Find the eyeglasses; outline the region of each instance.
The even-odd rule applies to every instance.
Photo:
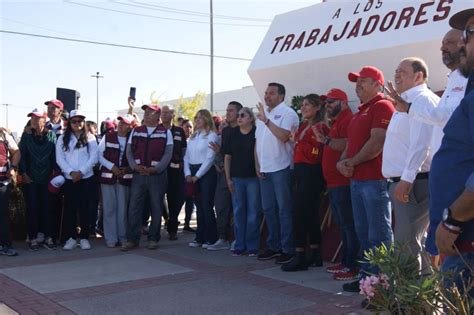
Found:
[[[244,113],[239,113],[238,116],[240,118],[245,118],[246,116],[246,114]]]
[[[69,123],[74,124],[79,124],[83,122],[85,120],[78,119],[76,120],[74,119],[69,121],[71,122]]]
[[[467,44],[471,35],[474,33],[474,27],[469,27],[471,28],[466,28],[464,31],[463,36],[465,44]]]

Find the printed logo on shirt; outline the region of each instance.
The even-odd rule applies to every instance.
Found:
[[[464,86],[460,86],[452,88],[451,92],[463,92],[464,90]]]
[[[182,139],[182,137],[177,135],[175,135],[173,139],[177,141],[181,141]]]
[[[275,114],[274,119],[279,119],[283,116],[281,115],[276,115]]]

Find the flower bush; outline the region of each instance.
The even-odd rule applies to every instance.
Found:
[[[365,252],[365,258],[369,263],[378,267],[380,273],[368,276],[360,281],[360,293],[367,298],[376,311],[385,311],[394,314],[459,314],[466,315],[471,314],[474,309],[473,301],[469,297],[467,293],[473,286],[473,282],[464,285],[463,294],[455,287],[445,287],[443,280],[450,276],[437,271],[423,275],[419,274],[417,258],[411,254],[408,248],[403,245],[398,245],[389,247],[383,245]]]

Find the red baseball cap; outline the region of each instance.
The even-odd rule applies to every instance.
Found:
[[[135,119],[132,115],[126,114],[127,115],[119,116],[117,119],[124,122],[125,124],[130,125],[132,124]]]
[[[330,99],[341,100],[347,102],[348,102],[348,98],[346,93],[345,92],[341,90],[336,88],[333,88],[329,90],[326,95],[320,95],[320,99],[324,101],[325,100],[329,98]]]
[[[47,116],[47,114],[43,108],[34,108],[27,116],[27,117],[36,116],[34,117],[46,118]]]
[[[149,105],[144,105],[140,108],[142,108],[142,110],[147,110],[145,109],[149,108],[155,111],[161,111],[161,110],[158,104],[147,104]]]
[[[57,99],[52,99],[54,100],[47,101],[43,104],[47,105],[51,104],[58,108],[60,108],[62,110],[64,109],[64,105],[61,101]]]
[[[384,85],[384,77],[382,71],[375,67],[371,66],[364,66],[359,73],[351,72],[348,75],[348,80],[352,82],[356,82],[359,77],[362,78],[371,78],[377,81],[382,85]]]

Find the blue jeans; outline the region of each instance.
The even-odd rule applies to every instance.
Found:
[[[354,219],[355,228],[360,245],[361,257],[364,257],[364,251],[380,246],[383,242],[388,248],[393,243],[393,234],[391,224],[391,210],[386,180],[369,180],[363,181],[355,180],[351,180],[351,195]],[[366,275],[372,273],[377,273],[377,268],[366,263],[362,263],[361,268],[361,274]]]
[[[235,249],[239,251],[257,252],[259,248],[259,227],[261,219],[261,203],[259,182],[256,177],[250,178],[241,178],[233,177],[234,191],[232,194],[232,199],[234,219]]]
[[[335,221],[340,227],[343,245],[342,248],[342,265],[350,269],[353,269],[358,266],[359,243],[354,225],[350,186],[338,186],[340,187],[329,188],[328,192],[330,204]]]
[[[292,197],[291,186],[291,171],[289,167],[279,171],[269,173],[265,173],[265,178],[260,180],[261,195],[263,211],[268,230],[268,235],[266,243],[268,248],[273,251],[281,251],[287,254],[294,254],[293,225]]]
[[[212,244],[217,241],[217,228],[216,219],[213,207],[214,207],[214,199],[217,180],[215,168],[212,166],[207,173],[204,174],[197,182],[200,191],[199,196],[195,199],[197,219],[197,223],[196,236],[195,240],[199,243],[207,243]],[[199,169],[201,165],[190,165],[191,174],[194,176]]]
[[[452,287],[453,282],[462,293],[464,288],[463,283],[467,286],[474,276],[470,271],[469,267],[474,266],[474,253],[463,253],[461,259],[461,256],[446,256],[444,261],[441,267],[441,271],[448,273],[453,273],[453,278],[444,280],[444,285],[447,287]],[[469,292],[470,297],[474,299],[474,289],[471,289]]]

